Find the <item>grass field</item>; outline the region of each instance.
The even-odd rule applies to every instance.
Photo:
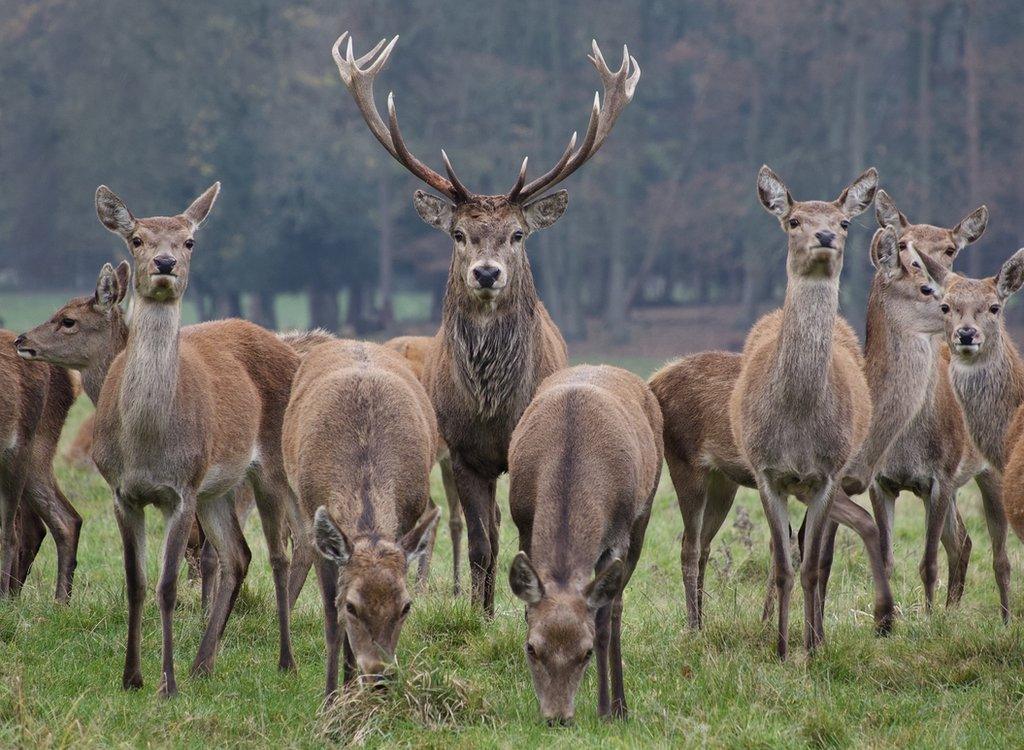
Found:
[[[678,558],[681,520],[666,476],[657,497],[641,563],[625,597],[624,648],[630,720],[611,724],[596,718],[595,678],[591,670],[578,697],[576,726],[551,730],[540,723],[522,649],[525,630],[520,603],[511,596],[505,576],[517,543],[513,524],[504,523],[496,619],[487,623],[451,592],[450,545],[445,532],[439,537],[427,595],[417,599],[399,645],[401,679],[387,694],[354,692],[331,714],[318,713],[323,681],[323,637],[319,595],[311,578],[293,617],[299,674],[278,675],[271,580],[257,520],[246,531],[255,555],[212,678],[192,679],[186,675],[203,627],[197,587],[182,580],[175,636],[180,695],[167,703],[155,697],[159,666],[159,618],[152,596],[147,604],[143,635],[144,689],[130,694],[119,689],[127,618],[120,545],[105,484],[97,475],[60,466],[59,479],[85,519],[73,600],[67,608],[53,605],[54,551],[48,539],[19,601],[0,605],[0,747],[233,746],[313,747],[350,743],[372,746],[459,747],[846,747],[1020,747],[1024,733],[1024,646],[1020,619],[1007,628],[999,623],[987,539],[975,490],[962,493],[962,508],[976,546],[961,609],[925,616],[917,570],[923,530],[920,502],[905,496],[898,505],[895,591],[901,614],[893,636],[882,640],[872,636],[870,582],[863,551],[851,532],[841,531],[827,613],[827,646],[810,660],[801,651],[799,586],[793,604],[790,662],[780,665],[773,654],[773,635],[759,620],[767,562],[765,528],[756,495],[744,490],[716,545],[708,573],[707,629],[700,635],[686,631]],[[153,586],[162,522],[151,513],[149,569]],[[92,407],[78,403],[65,437]],[[1021,570],[1021,546],[1011,541],[1013,569]],[[443,499],[439,479],[435,477],[435,499]]]

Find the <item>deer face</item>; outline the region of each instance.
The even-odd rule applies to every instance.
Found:
[[[896,206],[893,200],[885,190],[879,190],[875,200],[876,219],[882,227],[891,226],[896,230],[899,238],[899,250],[904,251],[909,249],[940,262],[948,271],[961,250],[981,237],[987,227],[988,211],[987,206],[982,206],[967,216],[953,228],[945,228],[924,224],[911,224],[907,218]]]
[[[493,309],[522,275],[531,273],[525,250],[525,239],[534,231],[550,226],[561,216],[567,206],[567,194],[564,190],[522,206],[502,196],[474,196],[471,200],[455,204],[421,191],[415,191],[414,202],[417,211],[426,223],[449,234],[453,241],[453,254],[450,272],[460,287],[483,307]]]
[[[112,232],[123,238],[134,261],[135,291],[142,298],[159,302],[179,300],[186,290],[191,255],[195,244],[194,235],[212,208],[220,189],[219,181],[198,197],[185,212],[175,217],[159,217],[136,219],[121,199],[103,185],[96,192],[96,209],[101,222]]]
[[[946,277],[945,270],[940,261],[906,248],[901,250],[896,231],[892,226],[877,230],[871,244],[871,260],[885,295],[888,314],[899,318],[899,328],[904,331],[929,335],[943,333],[945,324],[944,317],[937,302],[942,293],[941,287],[937,279]]]
[[[18,337],[15,342],[18,353],[24,359],[39,360],[70,369],[86,369],[110,351],[112,335],[124,324],[120,304],[127,292],[131,270],[127,261],[122,261],[116,269],[107,263],[100,272],[94,296],[73,298],[62,307],[46,322]]]
[[[841,270],[846,238],[851,219],[863,212],[873,199],[877,183],[877,172],[872,168],[867,170],[845,189],[835,201],[794,201],[784,183],[769,167],[763,165],[757,177],[758,197],[765,209],[778,217],[788,239],[788,271],[792,276],[812,278],[837,279]]]
[[[346,633],[360,673],[368,680],[381,680],[394,660],[399,635],[413,604],[406,584],[408,566],[430,550],[440,511],[435,507],[429,508],[413,528],[396,543],[385,540],[376,535],[364,535],[351,540],[334,522],[323,505],[315,513],[314,525],[316,545],[321,553],[338,568],[338,594],[336,602],[339,616],[339,623]]]
[[[1002,312],[1004,302],[1024,284],[1024,249],[1020,249],[1006,261],[996,278],[972,279],[950,273],[945,292],[940,301],[945,320],[945,330],[950,350],[958,362],[968,365],[983,361],[998,348],[1001,338],[1005,333]]]
[[[543,583],[524,552],[518,552],[510,571],[510,582],[513,592],[527,604],[526,617],[528,630],[525,653],[542,716],[550,724],[567,724],[573,721],[575,696],[586,670],[592,659],[596,636],[595,619],[597,610],[609,604],[621,591],[623,579],[623,564],[617,558],[583,589]]]

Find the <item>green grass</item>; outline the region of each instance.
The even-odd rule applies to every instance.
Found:
[[[872,636],[870,581],[862,548],[851,532],[841,531],[827,612],[827,646],[811,660],[802,653],[799,586],[793,602],[790,661],[780,665],[774,656],[772,632],[759,619],[767,563],[765,526],[755,494],[744,490],[737,503],[753,524],[735,524],[735,510],[716,543],[708,571],[707,630],[699,634],[686,631],[678,558],[681,521],[667,478],[658,494],[643,557],[626,595],[624,623],[625,674],[632,718],[620,724],[597,719],[594,671],[589,672],[578,699],[576,726],[549,730],[539,719],[522,651],[525,628],[520,604],[510,594],[505,577],[517,541],[513,524],[504,523],[496,619],[486,623],[464,600],[451,597],[450,546],[445,533],[439,537],[428,594],[417,599],[399,646],[402,680],[386,694],[352,694],[327,716],[318,713],[323,681],[323,634],[318,593],[311,578],[293,617],[299,674],[278,675],[271,580],[257,520],[246,529],[255,555],[212,678],[190,679],[187,674],[202,628],[198,589],[182,580],[175,627],[180,696],[168,702],[156,699],[160,644],[158,615],[151,595],[146,607],[143,637],[144,689],[130,694],[119,689],[127,618],[120,546],[105,484],[96,475],[60,467],[58,478],[85,519],[73,600],[66,608],[51,603],[55,553],[48,539],[19,601],[0,604],[0,747],[234,746],[315,747],[359,740],[371,746],[460,747],[849,747],[1019,747],[1024,731],[1024,645],[1020,620],[1005,628],[999,622],[987,540],[976,490],[962,492],[962,508],[976,547],[962,608],[925,616],[917,571],[923,528],[920,502],[906,495],[898,505],[894,587],[901,614],[892,637],[881,639]],[[149,571],[153,584],[162,523],[151,511]],[[69,434],[89,408],[79,403],[69,424]],[[1023,560],[1019,543],[1010,541],[1015,571]],[[435,477],[435,499],[443,500],[439,479]]]

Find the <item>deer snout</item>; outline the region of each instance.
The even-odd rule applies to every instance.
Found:
[[[815,237],[822,247],[833,248],[836,237],[835,233],[827,230],[822,230],[815,233]]]
[[[24,359],[34,359],[37,353],[35,349],[26,346],[28,342],[26,334],[22,333],[14,341],[14,347],[18,355]]]
[[[26,339],[24,334],[19,334],[14,341],[15,348],[20,348],[24,344]]]
[[[152,262],[156,273],[161,274],[170,274],[177,264],[177,260],[172,256],[164,254],[154,257]]]
[[[472,268],[473,277],[482,289],[493,289],[498,283],[501,276],[501,268],[495,265],[489,264],[483,264]]]
[[[957,329],[956,334],[958,343],[965,346],[974,344],[978,332],[976,328],[969,326],[965,326]]]

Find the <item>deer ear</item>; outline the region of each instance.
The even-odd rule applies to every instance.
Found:
[[[315,513],[314,522],[314,535],[317,548],[323,556],[340,567],[346,564],[351,556],[351,544],[345,535],[335,524],[324,506],[319,506]]]
[[[454,206],[446,200],[420,190],[415,190],[413,200],[415,209],[424,222],[446,233],[450,232]]]
[[[624,565],[621,559],[615,558],[609,565],[605,567],[585,589],[583,593],[590,608],[596,610],[608,604],[621,592],[624,582]]]
[[[793,201],[787,187],[777,175],[767,165],[763,165],[760,169],[757,176],[757,189],[760,202],[767,211],[781,218],[789,214],[793,205]]]
[[[876,219],[881,227],[892,226],[900,228],[905,228],[909,223],[906,217],[896,206],[890,195],[883,189],[879,189],[875,197],[875,213]]]
[[[94,304],[101,310],[105,312],[111,309],[119,300],[119,282],[114,268],[110,263],[106,263],[101,269],[97,282],[94,297]]]
[[[996,288],[999,298],[1005,299],[1019,290],[1024,282],[1024,248],[1021,248],[1004,263],[996,279]]]
[[[870,257],[873,267],[880,270],[892,271],[899,267],[899,259],[898,242],[895,230],[891,225],[882,229],[878,229],[872,239],[870,249]]]
[[[515,557],[510,568],[509,577],[510,587],[515,595],[528,604],[536,604],[544,597],[544,586],[525,552],[520,550]]]
[[[204,222],[212,208],[219,194],[220,188],[220,181],[216,182],[194,201],[182,215],[197,228]]]
[[[119,303],[123,301],[127,294],[130,282],[131,272],[131,267],[127,260],[122,260],[115,269],[115,273],[118,283],[118,296],[116,302]]]
[[[954,239],[959,249],[978,240],[984,233],[986,229],[989,216],[987,206],[983,205],[977,209],[966,217],[952,230]]]
[[[936,260],[930,257],[926,252],[917,256],[923,264],[928,275],[934,284],[942,290],[946,288],[946,283],[951,273],[946,267]]]
[[[563,214],[567,208],[568,198],[568,191],[563,189],[553,194],[531,202],[523,206],[523,210],[530,232],[546,228],[555,223]]]
[[[414,527],[403,536],[399,543],[405,553],[407,563],[410,567],[420,558],[428,553],[433,545],[436,528],[441,512],[437,506],[431,505],[421,516]]]
[[[858,215],[864,211],[871,203],[874,198],[878,182],[877,170],[873,167],[868,169],[855,179],[840,195],[834,203],[850,217]]]
[[[97,214],[102,224],[111,232],[126,237],[134,231],[137,221],[123,201],[105,185],[101,185],[97,189],[95,196],[95,202]]]

